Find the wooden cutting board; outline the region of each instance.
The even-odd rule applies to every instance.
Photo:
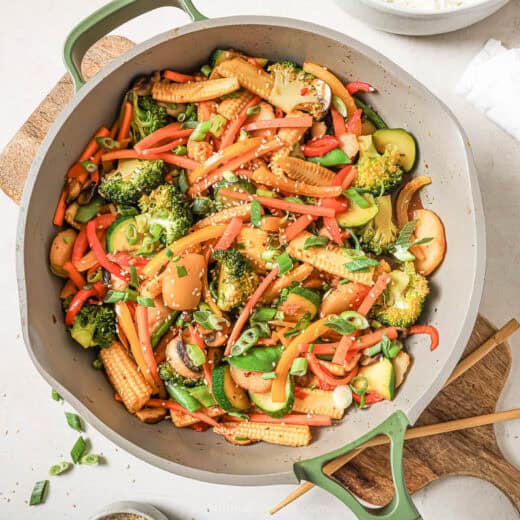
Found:
[[[408,441],[405,446],[404,466],[409,490],[413,493],[436,479],[450,475],[470,475],[490,481],[510,497],[515,506],[520,509],[520,472],[505,460],[497,446],[493,426],[488,426],[422,439]],[[502,344],[482,361],[437,396],[420,418],[416,425],[422,425],[493,412],[509,372],[511,361],[510,350],[508,344]],[[49,128],[73,94],[73,87],[69,76],[65,74],[15,135],[0,156],[0,188],[18,204],[32,159]],[[366,502],[380,505],[388,502],[394,493],[386,447],[368,449],[334,475]],[[83,65],[83,71],[86,77],[91,77],[101,68],[115,57],[132,47],[134,43],[122,37],[108,36],[99,41],[86,55]],[[466,352],[471,352],[494,332],[494,328],[483,318],[479,316]]]

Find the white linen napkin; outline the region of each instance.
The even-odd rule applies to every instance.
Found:
[[[498,40],[490,39],[483,48],[471,61],[457,84],[455,92],[463,96],[495,123],[515,138],[520,141],[520,48],[512,49],[506,49]]]

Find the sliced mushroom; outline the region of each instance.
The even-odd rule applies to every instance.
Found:
[[[81,225],[77,222],[74,219],[75,216],[79,207],[79,205],[75,202],[68,206],[65,212],[65,221],[71,226],[77,229],[81,229]]]
[[[241,387],[249,391],[256,393],[266,393],[271,390],[272,380],[267,380],[262,378],[263,374],[262,372],[243,370],[231,365],[230,369],[233,380]]]
[[[180,334],[173,339],[173,340],[169,342],[166,348],[166,358],[174,370],[180,375],[187,378],[197,379],[202,377],[202,368],[194,365],[188,355],[187,350],[181,335]]]
[[[97,184],[92,182],[86,186],[82,188],[81,192],[77,198],[77,203],[80,205],[85,205],[90,203],[94,196],[96,192]]]

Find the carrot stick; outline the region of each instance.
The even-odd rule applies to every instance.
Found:
[[[119,131],[117,140],[120,142],[129,137],[129,134],[132,117],[133,108],[131,103],[127,101],[124,108],[124,113]]]
[[[331,109],[331,113],[334,131],[335,136],[339,138],[340,136],[344,135],[347,131],[344,118],[336,109],[332,107]]]
[[[181,131],[181,123],[177,122],[173,122],[153,132],[134,145],[135,149],[140,150],[151,147],[164,140],[171,139],[184,136],[185,135],[177,135],[177,131]]]
[[[354,334],[350,335],[343,335],[336,350],[333,357],[332,362],[339,365],[343,366],[348,352],[350,348],[353,344],[356,338]]]
[[[354,113],[349,119],[347,126],[347,132],[356,136],[360,136],[362,131],[362,120],[361,122],[362,110],[358,108]]]
[[[158,388],[162,388],[162,382],[159,376],[157,365],[154,354],[153,348],[151,342],[149,329],[148,310],[145,306],[138,305],[136,308],[136,318],[138,334],[143,355],[146,364],[149,372],[154,380]]]
[[[72,263],[75,264],[80,260],[85,253],[88,247],[88,241],[86,231],[86,227],[87,226],[83,225],[80,230],[80,231],[75,240],[72,252],[71,259]]]
[[[172,400],[150,399],[145,405],[145,406],[157,408],[165,408],[188,415],[192,416],[200,421],[208,424],[212,426],[218,426],[218,422],[201,412],[190,412],[180,405]]]
[[[264,216],[261,220],[260,229],[264,231],[271,232],[278,232],[281,228],[283,226],[281,217],[271,216]]]
[[[195,80],[194,76],[181,73],[174,71],[169,70],[165,70],[163,73],[163,77],[166,79],[179,83],[186,83]]]
[[[96,140],[97,137],[109,137],[110,131],[105,127],[101,127],[96,133],[89,143],[80,156],[79,161],[80,162],[84,160],[88,160],[96,153],[99,148],[99,146]]]
[[[233,345],[239,337],[243,327],[249,318],[255,305],[260,299],[265,291],[276,277],[280,268],[276,265],[268,275],[263,280],[249,299],[237,320],[232,330],[226,346],[225,353],[227,357],[230,353]]]
[[[240,129],[248,117],[247,113],[248,109],[260,103],[262,99],[258,96],[255,96],[252,100],[247,103],[235,119],[229,122],[222,136],[220,147],[220,150],[222,150],[234,143],[237,135]]]
[[[307,128],[312,126],[313,121],[311,116],[300,116],[302,117],[275,118],[268,120],[259,120],[248,124],[243,127],[245,131],[252,131],[264,129],[277,128]]]
[[[117,150],[106,153],[102,155],[102,161],[110,161],[120,159],[132,159],[155,160],[162,160],[167,163],[183,168],[190,169],[194,169],[198,167],[199,163],[189,158],[168,153],[152,154],[145,155],[135,150],[124,149],[126,150]]]
[[[242,219],[235,217],[229,222],[223,234],[215,246],[214,251],[225,250],[229,248],[232,244],[235,239],[242,229],[243,223]]]
[[[67,190],[63,189],[60,196],[54,215],[53,220],[53,224],[59,227],[63,226],[63,223],[66,210],[66,191]]]
[[[300,414],[289,414],[281,418],[274,418],[266,414],[256,413],[248,414],[250,422],[259,422],[275,424],[302,425],[315,426],[330,426],[332,423],[331,417],[327,415],[320,415],[318,414],[314,415]],[[241,422],[245,420],[235,416],[225,415],[223,420],[230,422]]]
[[[357,312],[365,316],[366,316],[376,301],[386,288],[391,281],[390,277],[388,273],[382,273],[378,278],[376,282],[362,302],[358,308]]]
[[[243,193],[227,189],[221,189],[219,192],[221,195],[249,202],[253,200],[259,201],[263,206],[285,210],[290,212],[318,216],[333,217],[335,213],[333,209],[310,205],[291,202],[284,200],[267,197],[263,197],[255,195]]]
[[[315,219],[310,215],[301,215],[301,216],[285,228],[285,229],[280,235],[280,239],[285,243],[289,242],[303,231],[304,231],[309,224]]]
[[[377,330],[371,333],[366,334],[356,339],[356,341],[350,346],[349,352],[356,352],[372,346],[378,343],[382,340],[383,336],[387,336],[391,340],[397,339],[398,334],[398,330],[394,327],[385,327]]]
[[[71,261],[67,261],[63,266],[64,270],[68,273],[70,279],[75,285],[79,289],[83,289],[87,283],[83,277],[74,266]]]
[[[78,260],[74,262],[74,267],[80,272],[86,271],[98,263],[97,259],[93,251],[90,251]]]

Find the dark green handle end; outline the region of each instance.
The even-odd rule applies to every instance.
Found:
[[[94,43],[120,25],[140,15],[160,7],[170,6],[179,8],[186,12],[194,22],[206,19],[195,7],[190,0],[113,0],[89,16],[77,25],[69,34],[64,44],[64,59],[65,65],[72,78],[76,92],[86,83],[81,73],[81,63],[85,54]]]
[[[402,463],[404,436],[409,423],[408,419],[403,412],[397,411],[379,426],[364,436],[344,447],[324,455],[296,463],[293,468],[298,479],[311,482],[334,495],[352,510],[359,520],[421,520],[421,517],[410,498],[405,483]],[[389,436],[390,442],[391,469],[395,488],[395,494],[391,502],[382,508],[369,510],[363,506],[353,494],[342,486],[334,479],[323,473],[323,466],[332,460],[354,450],[370,439],[381,434]]]

